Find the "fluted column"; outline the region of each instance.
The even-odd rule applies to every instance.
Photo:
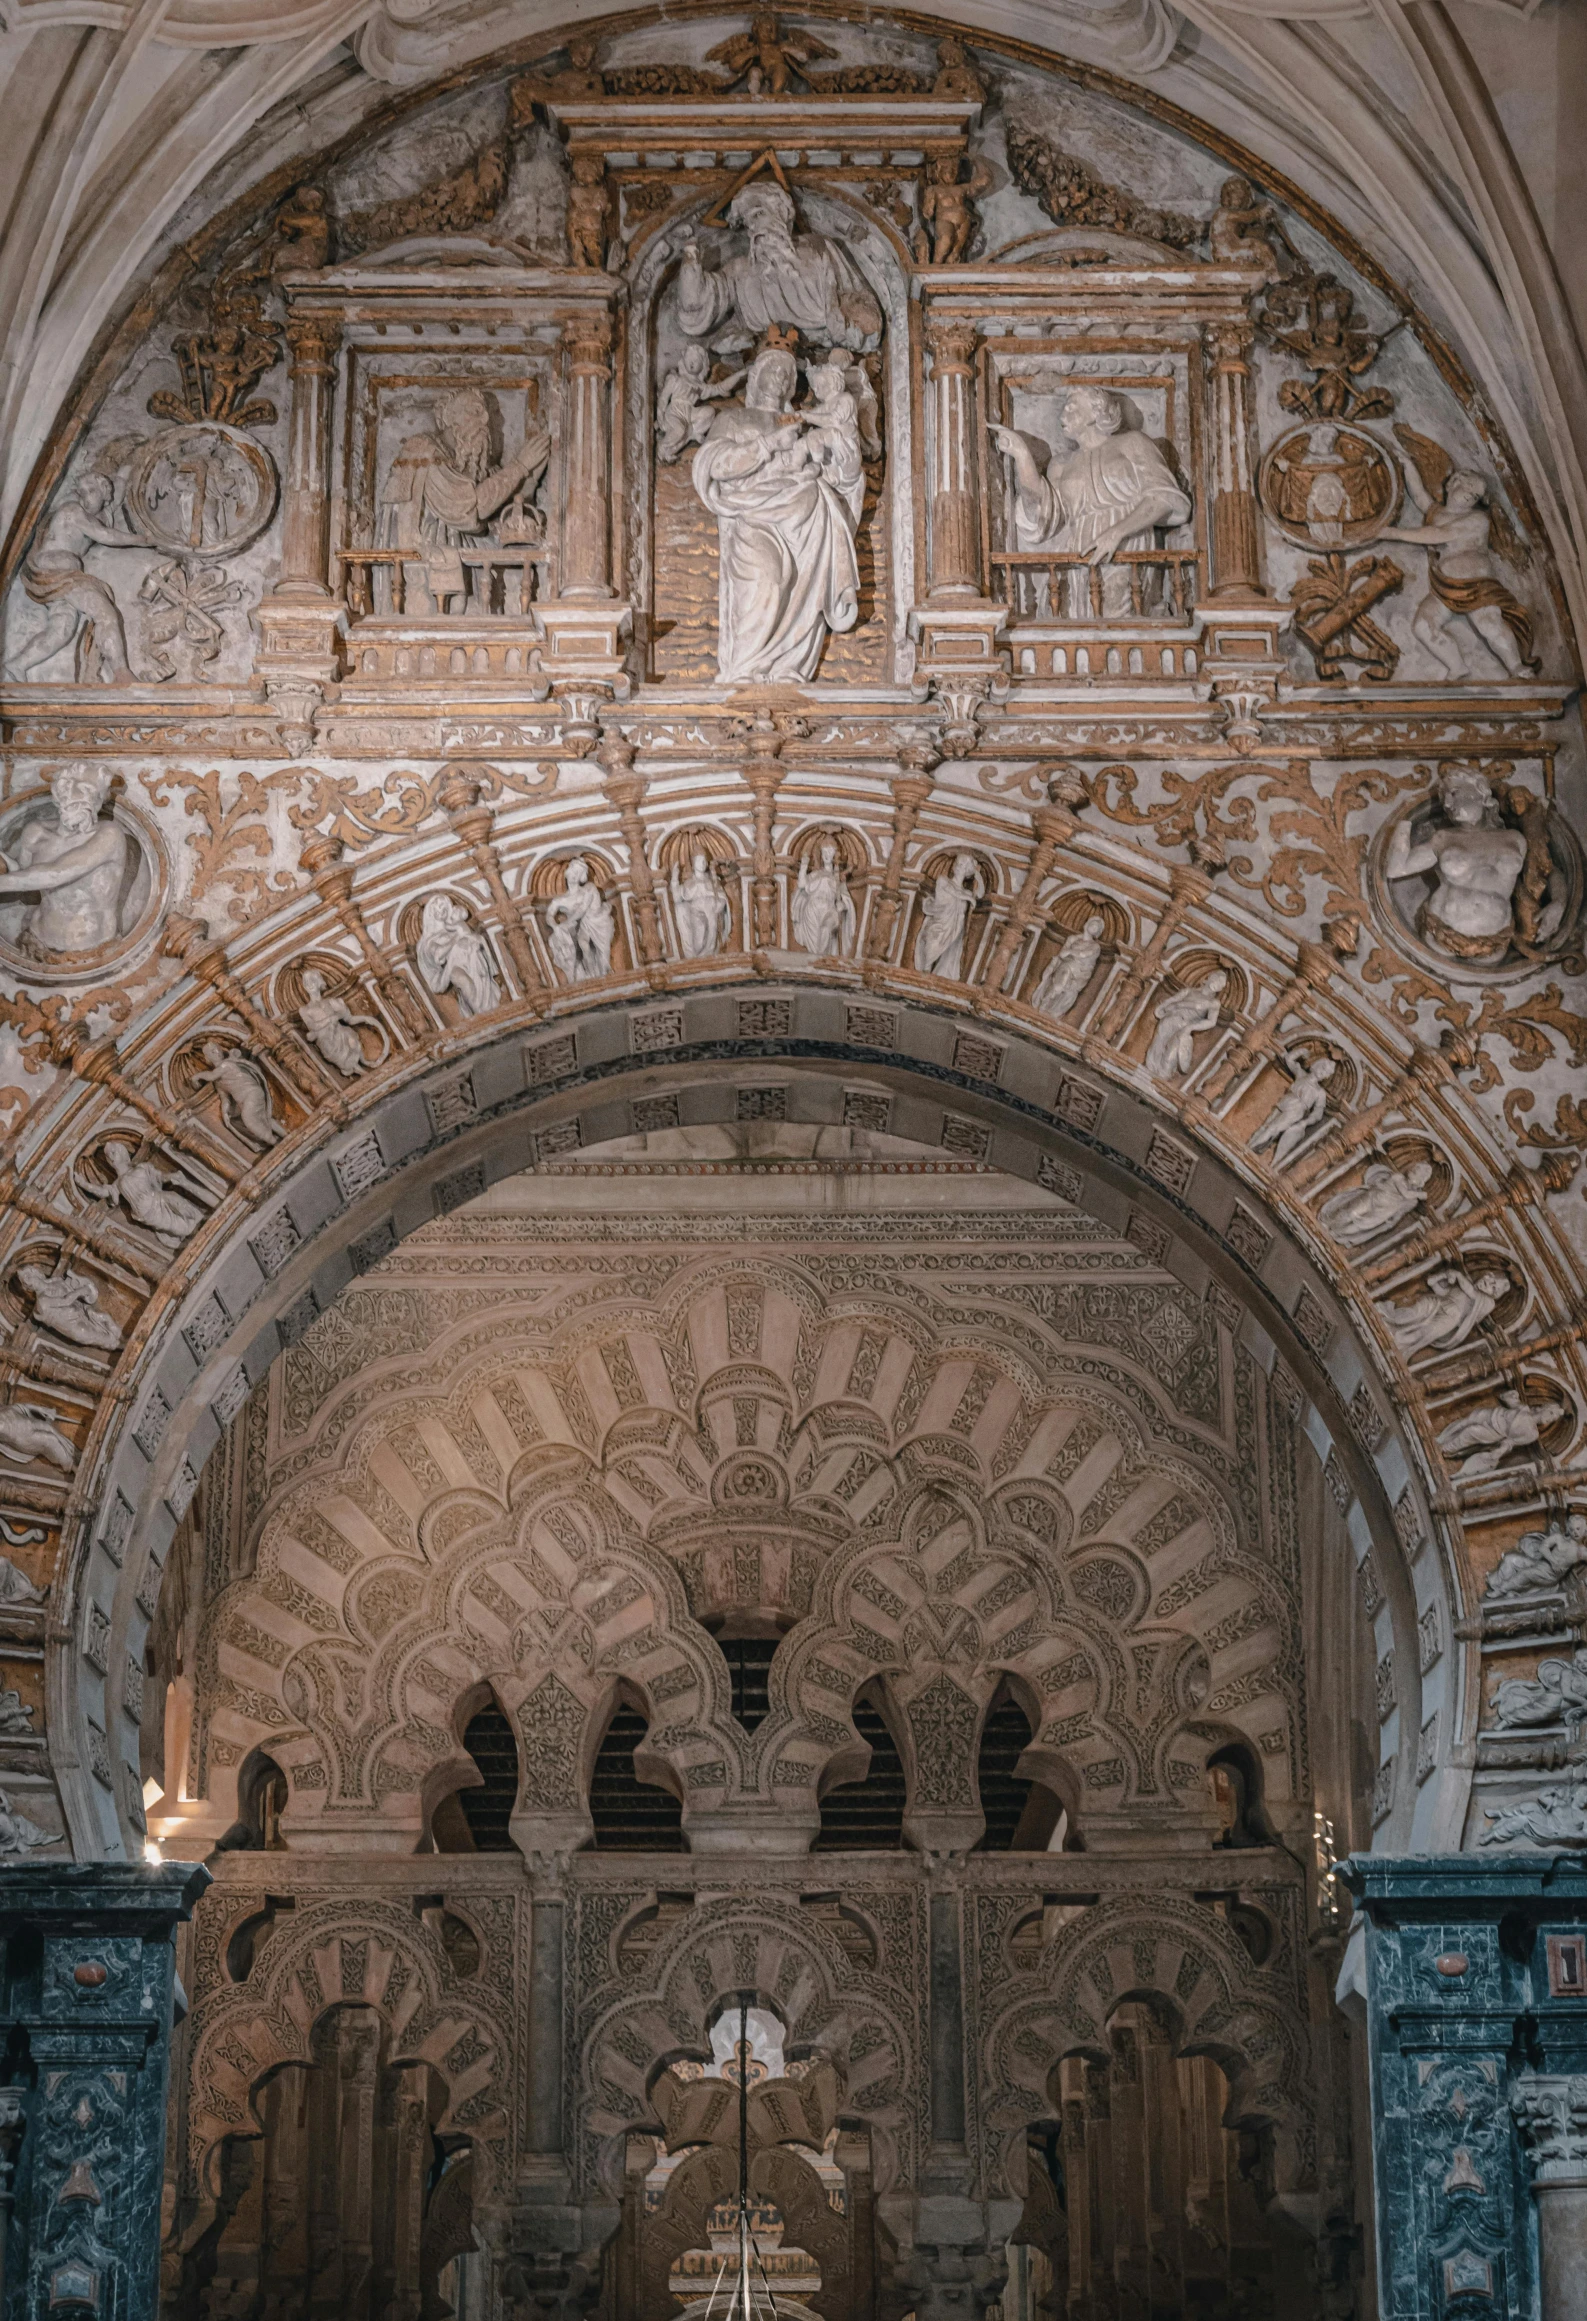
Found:
[[[1511,2092],[1511,2108],[1519,2137],[1529,2156],[1538,2222],[1541,2321],[1587,2321],[1587,2076],[1525,2073],[1518,2075]]]
[[[340,331],[336,318],[319,314],[290,313],[286,325],[289,360],[289,424],[283,499],[281,576],[273,594],[327,598],[334,594],[330,581],[330,483],[332,399]]]
[[[930,600],[979,595],[979,533],[973,429],[975,324],[965,319],[933,319],[926,327],[926,344],[931,357],[932,434],[929,527],[930,553]]]
[[[1209,325],[1206,336],[1210,374],[1213,434],[1213,486],[1211,512],[1214,597],[1265,597],[1261,581],[1260,532],[1252,456],[1253,426],[1251,356],[1255,333],[1247,322],[1224,321]]]
[[[609,394],[612,371],[612,320],[605,311],[580,313],[563,323],[563,342],[567,353],[566,474],[560,596],[565,599],[610,599],[610,487]]]

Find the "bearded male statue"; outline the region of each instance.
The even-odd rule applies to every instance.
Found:
[[[849,253],[839,243],[819,234],[794,232],[796,212],[792,197],[775,182],[760,180],[742,188],[728,207],[728,222],[748,235],[748,250],[707,273],[692,237],[684,242],[677,286],[677,319],[690,339],[710,337],[730,323],[736,326],[735,344],[746,347],[775,327],[797,329],[812,346],[842,347],[860,353],[876,347],[884,320],[878,299]]]
[[[464,596],[467,586],[461,549],[488,539],[490,520],[520,491],[537,483],[550,458],[550,433],[531,423],[517,455],[494,470],[490,465],[490,407],[482,390],[464,387],[438,398],[435,431],[409,437],[400,445],[381,500],[381,546],[420,552],[424,561],[409,569],[419,575],[429,603],[409,606],[410,611],[448,612],[453,598]]]
[[[987,431],[1014,464],[1014,543],[1020,552],[1054,551],[1102,568],[1103,617],[1126,618],[1132,610],[1130,567],[1114,563],[1119,553],[1157,548],[1159,530],[1182,526],[1190,520],[1191,500],[1157,443],[1138,428],[1128,428],[1123,400],[1107,388],[1077,385],[1065,398],[1061,420],[1072,448],[1056,454],[1043,474],[1028,440],[1013,428],[992,424]],[[1069,570],[1066,614],[1054,607],[1055,618],[1091,619],[1090,571],[1078,567]]]

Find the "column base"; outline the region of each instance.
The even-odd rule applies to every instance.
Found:
[[[908,631],[919,647],[915,682],[917,691],[924,692],[935,673],[964,670],[986,674],[1006,672],[1008,655],[999,646],[1007,624],[1007,606],[969,594],[961,598],[929,599],[910,610]]]
[[[626,662],[626,649],[632,626],[632,607],[620,600],[591,600],[539,602],[532,607],[540,642],[541,672],[556,684],[563,680],[605,686],[616,699],[626,698],[632,686]]]

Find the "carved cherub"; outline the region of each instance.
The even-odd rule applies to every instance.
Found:
[[[568,199],[567,230],[572,265],[594,271],[605,270],[612,222],[611,193],[606,181],[604,154],[584,150],[574,154]]]
[[[930,93],[936,99],[984,104],[987,93],[985,83],[969,56],[964,42],[957,38],[942,38],[937,45],[937,71]]]
[[[733,35],[707,52],[705,61],[725,67],[724,89],[730,89],[743,81],[750,96],[785,97],[795,76],[804,78],[803,68],[816,61],[835,59],[838,52],[805,30],[796,34],[780,32],[776,15],[769,10],[753,13],[748,32]]]
[[[1381,536],[1428,550],[1428,591],[1413,616],[1413,630],[1455,682],[1472,674],[1456,625],[1462,622],[1475,631],[1511,677],[1538,670],[1530,612],[1495,572],[1492,549],[1514,568],[1524,567],[1529,555],[1481,475],[1457,469],[1452,456],[1434,441],[1400,424],[1393,431],[1413,463],[1414,477],[1406,477],[1409,494],[1422,514],[1420,524],[1388,527]]]
[[[251,1143],[266,1147],[281,1141],[286,1132],[275,1114],[271,1090],[260,1067],[244,1054],[212,1040],[203,1042],[201,1052],[206,1069],[194,1075],[195,1085],[216,1087],[226,1119]]]
[[[290,272],[322,269],[329,261],[331,241],[330,223],[323,190],[307,185],[292,190],[283,202],[276,216],[276,243],[271,262],[272,273],[277,279]]]
[[[665,377],[657,397],[656,458],[664,464],[675,464],[689,443],[703,441],[712,418],[710,403],[730,393],[746,377],[742,368],[717,382],[709,381],[710,351],[702,342],[689,342],[682,351],[677,368]]]
[[[976,158],[963,165],[957,156],[936,157],[929,163],[928,180],[920,195],[920,212],[932,236],[931,262],[938,267],[962,263],[979,222],[973,201],[991,189],[994,174],[988,164]],[[968,175],[961,180],[961,166],[967,167]]]
[[[1271,205],[1259,202],[1248,179],[1234,175],[1223,183],[1218,207],[1208,225],[1211,261],[1257,272],[1271,279],[1283,270],[1272,237],[1277,236],[1288,252],[1289,245]]]

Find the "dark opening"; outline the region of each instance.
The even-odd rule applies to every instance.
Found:
[[[483,1785],[460,1790],[457,1797],[476,1851],[506,1852],[514,1850],[509,1831],[510,1818],[517,1801],[519,1774],[517,1746],[511,1724],[499,1705],[492,1699],[472,1718],[463,1735],[464,1746],[483,1776]]]
[[[986,1827],[975,1851],[1044,1851],[1057,1821],[1057,1802],[1044,1786],[1016,1773],[1015,1767],[1034,1736],[1027,1716],[1006,1686],[999,1686],[983,1728],[978,1760],[978,1786]]]
[[[868,1771],[862,1780],[830,1789],[820,1804],[821,1822],[812,1850],[856,1851],[895,1850],[902,1846],[906,1787],[901,1757],[879,1709],[862,1697],[852,1711],[854,1726],[873,1751]]]
[[[594,1825],[593,1847],[600,1850],[685,1852],[687,1848],[681,1825],[681,1805],[668,1789],[640,1780],[634,1769],[634,1750],[649,1732],[646,1720],[637,1710],[620,1703],[611,1720],[596,1756],[590,1787],[590,1807]]]
[[[747,1635],[720,1639],[720,1648],[728,1664],[731,1684],[731,1714],[747,1733],[753,1733],[769,1714],[769,1672],[781,1638]]]
[[[1208,1760],[1216,1803],[1225,1823],[1221,1835],[1213,1841],[1217,1846],[1230,1849],[1245,1849],[1273,1843],[1263,1808],[1261,1772],[1257,1758],[1242,1744],[1232,1743],[1214,1753]]]

